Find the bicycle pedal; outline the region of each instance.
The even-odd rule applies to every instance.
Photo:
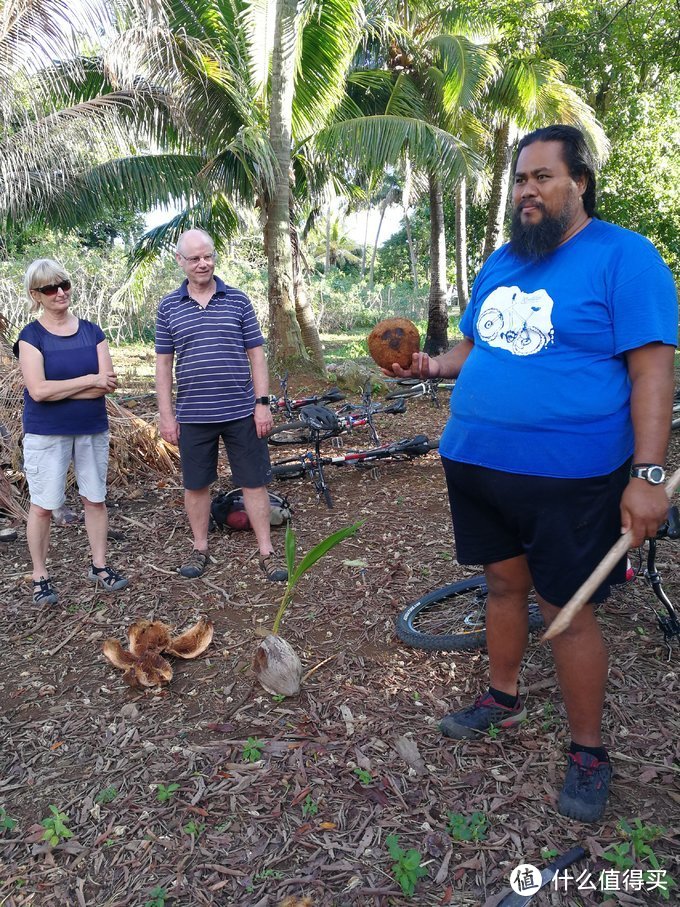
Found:
[[[331,446],[336,449],[344,448],[344,440],[340,437],[336,436],[331,438]]]

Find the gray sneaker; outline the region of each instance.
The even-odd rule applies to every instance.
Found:
[[[439,724],[439,728],[445,736],[456,739],[475,739],[488,732],[491,726],[502,728],[507,728],[520,722],[528,716],[521,699],[514,708],[506,707],[496,702],[491,693],[487,691],[476,699],[473,705],[457,712],[453,712],[445,716]]]

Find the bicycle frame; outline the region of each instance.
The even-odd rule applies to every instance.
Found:
[[[650,606],[654,612],[657,619],[657,623],[662,632],[668,655],[669,661],[672,654],[672,644],[674,640],[680,642],[680,618],[662,586],[661,576],[656,568],[656,562],[657,540],[665,538],[674,539],[680,538],[680,514],[675,506],[670,508],[667,522],[659,530],[655,539],[648,539],[647,562],[642,574],[649,584],[656,597],[663,605],[667,613],[663,614],[656,608]]]
[[[345,400],[345,397],[336,386],[318,395],[312,395],[301,398],[291,399],[288,395],[288,373],[279,378],[282,394],[283,396],[270,398],[270,408],[273,414],[284,413],[290,417],[294,417],[297,411],[309,404],[322,403],[322,404],[339,402]]]
[[[358,467],[364,464],[383,459],[408,460],[424,455],[431,450],[438,448],[439,440],[431,441],[424,434],[415,436],[367,450],[351,451],[341,455],[329,457],[322,457],[320,451],[320,441],[316,442],[314,451],[307,451],[300,456],[286,459],[272,464],[272,472],[278,479],[293,478],[303,475],[311,478],[320,497],[323,496],[330,510],[333,506],[329,489],[325,479],[324,466],[340,467],[349,465]]]
[[[435,407],[440,408],[441,404],[439,400],[439,390],[452,390],[455,385],[442,383],[441,379],[431,378],[426,379],[416,379],[413,383],[408,379],[399,379],[398,383],[403,386],[403,390],[399,389],[389,392],[384,399],[388,400],[401,399],[411,399],[419,397],[427,397]]]

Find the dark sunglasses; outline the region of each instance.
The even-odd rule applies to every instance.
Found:
[[[57,296],[56,295],[59,289],[65,292],[70,290],[72,285],[70,280],[66,279],[56,284],[51,284],[40,287],[34,288],[34,291],[38,292],[49,297]]]

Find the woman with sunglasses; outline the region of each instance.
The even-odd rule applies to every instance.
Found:
[[[27,268],[24,283],[32,313],[39,313],[37,318],[24,327],[15,346],[25,382],[23,422],[24,465],[30,493],[27,539],[33,566],[33,601],[41,605],[56,604],[58,597],[46,565],[52,512],[64,504],[67,471],[72,461],[84,508],[85,524],[91,551],[91,562],[87,577],[107,591],[117,591],[126,587],[129,581],[106,564],[108,520],[105,501],[109,440],[105,395],[115,390],[117,381],[106,339],[100,327],[69,312],[72,283],[62,265],[50,259],[38,259]]]

